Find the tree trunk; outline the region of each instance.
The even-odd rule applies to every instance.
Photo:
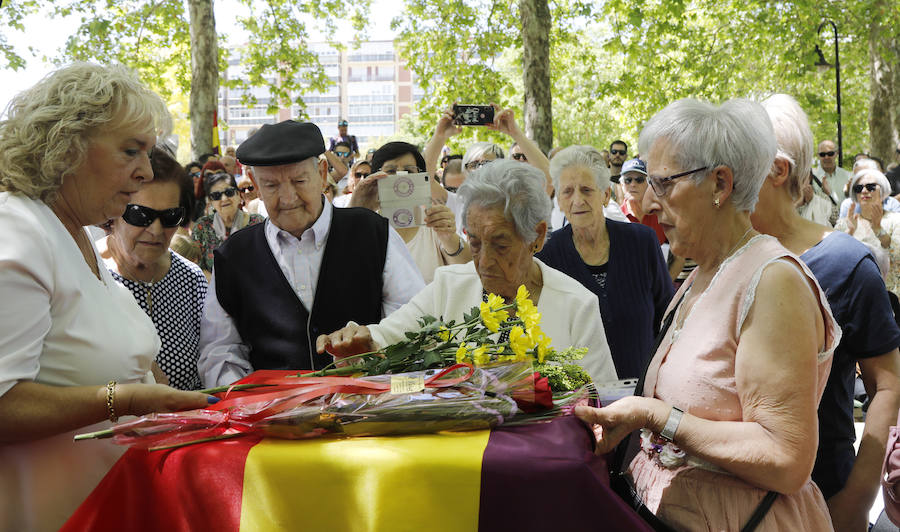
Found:
[[[547,0],[520,0],[519,8],[522,30],[524,89],[524,114],[525,132],[546,154],[553,146],[552,102],[550,87],[550,57],[549,34],[552,21]]]
[[[190,98],[191,148],[194,161],[201,155],[212,151],[214,114],[217,107],[218,75],[218,51],[212,0],[189,0],[191,55],[191,66],[192,72]]]
[[[869,116],[870,153],[887,163],[893,160],[897,129],[898,124],[894,123],[896,104],[895,99],[897,95],[893,83],[895,76],[894,70],[898,68],[896,58],[890,58],[890,53],[896,43],[890,37],[890,30],[884,27],[880,17],[874,16],[871,20],[869,35],[870,83]],[[885,4],[883,0],[875,3],[875,12]]]

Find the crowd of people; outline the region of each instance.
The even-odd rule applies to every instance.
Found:
[[[291,120],[265,125],[234,149],[181,165],[164,141],[172,126],[164,102],[122,67],[81,63],[61,68],[13,100],[0,127],[0,286],[9,303],[0,310],[0,529],[57,529],[123,451],[116,445],[74,446],[72,434],[107,427],[122,416],[200,408],[218,399],[198,390],[233,383],[260,369],[310,370],[397,342],[426,314],[455,320],[493,293],[511,302],[522,285],[532,295],[553,348],[588,347],[582,365],[596,384],[642,378],[637,393],[602,408],[578,407],[574,412],[595,431],[597,453],[609,453],[635,433],[640,447],[622,466],[640,500],[656,517],[677,530],[738,530],[761,511],[760,530],[867,530],[868,513],[879,487],[888,435],[900,408],[900,200],[898,168],[861,153],[850,172],[837,165],[832,141],[814,143],[805,112],[791,96],[777,94],[760,103],[740,98],[717,105],[691,99],[677,100],[655,114],[638,133],[638,156],[619,138],[606,149],[575,145],[544,151],[520,129],[513,111],[495,106],[494,120],[485,127],[510,137],[510,149],[491,142],[473,142],[458,156],[446,151],[448,140],[464,131],[447,108],[425,147],[391,141],[362,154],[344,119],[328,141],[315,124]],[[418,225],[395,229],[380,213],[378,182],[399,172],[428,173],[431,201]],[[865,400],[865,426],[856,452],[854,400]],[[885,486],[886,505],[900,499],[900,488]],[[53,475],[66,468],[65,483]]]

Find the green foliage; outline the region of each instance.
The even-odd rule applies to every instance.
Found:
[[[818,76],[814,67],[814,44],[819,44],[828,59],[833,62],[834,49],[830,26],[817,35],[818,23],[829,17],[837,22],[840,35],[842,110],[845,157],[868,148],[869,79],[870,63],[868,39],[872,20],[877,19],[893,36],[875,44],[899,71],[896,45],[900,38],[900,11],[893,2],[850,0],[837,3],[806,2],[785,3],[766,0],[607,0],[599,3],[551,1],[551,63],[555,145],[590,144],[604,149],[616,137],[634,146],[642,124],[664,106],[679,98],[692,97],[718,102],[738,96],[759,99],[780,91],[794,95],[807,111],[816,140],[836,136],[835,84],[834,69]],[[403,124],[411,132],[425,135],[436,122],[440,109],[455,101],[470,103],[493,101],[520,111],[523,99],[520,31],[516,4],[478,0],[407,0],[404,13],[393,22],[400,31],[401,52],[427,94],[417,107],[418,117]],[[493,137],[477,127],[453,139],[464,144]],[[893,104],[900,108],[900,91]]]

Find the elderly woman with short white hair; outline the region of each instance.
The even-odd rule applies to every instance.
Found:
[[[551,340],[551,345],[559,350],[574,346],[588,347],[588,354],[580,362],[595,382],[602,383],[617,379],[600,316],[597,297],[575,280],[544,264],[533,255],[544,246],[551,203],[544,190],[545,176],[540,170],[521,162],[500,160],[484,166],[469,176],[459,190],[463,203],[465,226],[473,256],[473,262],[437,268],[434,280],[409,302],[379,323],[366,326],[350,325],[329,335],[319,336],[316,349],[342,357],[372,350],[405,339],[405,332],[418,328],[417,319],[427,314],[461,322],[464,314],[482,302],[489,293],[500,295],[508,302],[514,301],[519,286],[525,285],[542,316],[541,328]]]
[[[549,241],[537,256],[546,264],[574,278],[597,296],[601,316],[618,376],[622,378],[638,378],[651,357],[655,338],[664,312],[675,291],[653,229],[644,225],[610,220],[605,217],[604,210],[610,200],[610,173],[599,151],[589,146],[570,146],[558,152],[550,162],[550,171],[559,204],[569,224],[551,234]]]
[[[576,414],[599,428],[598,452],[608,452],[632,432],[641,429],[640,449],[625,471],[641,501],[660,519],[676,530],[741,530],[759,510],[764,516],[756,530],[831,530],[831,520],[822,494],[810,477],[816,455],[817,409],[841,334],[824,295],[810,269],[772,237],[755,233],[749,221],[763,183],[772,167],[777,147],[772,125],[763,107],[747,100],[730,100],[719,106],[686,98],[673,103],[652,117],[639,136],[640,153],[647,157],[650,186],[644,195],[644,207],[659,219],[675,255],[692,257],[698,265],[675,296],[669,308],[658,348],[646,372],[640,395],[623,398],[604,408],[576,407]]]
[[[890,257],[890,266],[885,275],[885,281],[888,289],[896,294],[900,294],[900,213],[885,211],[885,197],[890,198],[891,187],[885,175],[876,169],[867,168],[854,174],[850,182],[850,207],[847,216],[838,220],[835,229],[849,234],[864,243],[888,253]]]

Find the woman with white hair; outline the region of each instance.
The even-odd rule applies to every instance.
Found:
[[[848,192],[848,196],[841,202],[839,210],[839,219],[847,216],[850,211],[851,202],[856,204],[855,214],[860,214],[861,207],[858,202],[855,202],[851,189],[853,180],[862,172],[868,170],[874,170],[883,173],[882,169],[879,162],[866,156],[863,156],[854,162],[850,179],[847,183],[846,188]],[[900,212],[900,202],[891,195],[891,187],[883,190],[882,199],[882,207],[885,212]],[[886,176],[887,183],[890,183]]]
[[[884,201],[886,197],[890,198],[890,185],[884,174],[875,169],[869,168],[858,171],[850,180],[850,197],[851,203],[846,217],[839,219],[834,228],[847,233],[864,243],[890,253],[890,267],[885,276],[887,288],[896,294],[900,294],[900,213],[885,212]]]
[[[655,338],[664,312],[671,299],[674,289],[654,231],[648,226],[609,220],[603,215],[610,198],[610,174],[599,151],[589,146],[570,146],[558,152],[550,162],[550,171],[560,207],[570,224],[552,233],[547,244],[537,257],[545,263],[576,279],[597,296],[604,327],[619,378],[638,378],[651,357]]]
[[[806,115],[796,100],[786,94],[777,94],[762,102],[773,124],[779,150],[772,168],[760,192],[759,201],[751,217],[754,227],[760,232],[774,236],[808,265],[825,292],[835,318],[842,330],[842,338],[834,353],[832,367],[818,410],[819,427],[817,455],[812,477],[826,499],[836,530],[864,530],[868,521],[868,511],[874,500],[889,426],[894,422],[900,401],[900,351],[900,329],[895,321],[888,293],[875,262],[887,253],[870,253],[870,248],[847,234],[802,218],[793,207],[809,167],[813,146],[813,139]],[[858,454],[854,448],[856,433],[853,410],[857,369],[871,399]]]
[[[4,298],[0,312],[0,530],[57,530],[126,450],[105,440],[93,446],[73,442],[73,433],[105,429],[120,416],[206,407],[209,396],[155,384],[150,370],[161,344],[153,324],[126,288],[114,281],[84,227],[122,216],[145,182],[153,180],[150,151],[172,124],[164,102],[124,67],[76,63],[54,72],[14,98],[0,127],[0,291]]]
[[[588,347],[588,354],[579,362],[597,383],[617,380],[604,332],[596,296],[576,281],[534,258],[534,254],[544,245],[551,202],[543,189],[544,175],[532,166],[514,161],[500,160],[484,166],[467,178],[459,190],[463,203],[465,226],[473,256],[472,262],[438,268],[433,281],[405,305],[377,324],[365,326],[350,325],[329,335],[318,337],[317,350],[341,357],[368,351],[405,339],[405,332],[418,328],[417,320],[425,314],[461,322],[465,313],[478,304],[490,293],[502,296],[507,303],[514,300],[519,286],[525,285],[542,317],[541,326],[555,349],[561,350],[571,346]]]
[[[749,220],[761,187],[772,166],[777,146],[769,119],[761,105],[745,100],[731,100],[719,106],[685,98],[669,105],[650,119],[639,138],[640,153],[647,155],[650,186],[643,202],[658,218],[676,255],[693,257],[698,266],[672,300],[658,348],[637,396],[624,398],[604,408],[576,407],[577,416],[599,426],[598,452],[608,452],[632,432],[641,428],[641,449],[626,469],[638,495],[651,512],[677,530],[740,530],[758,509],[765,515],[757,530],[831,530],[831,522],[823,496],[810,477],[816,453],[817,422],[816,409],[831,366],[831,356],[841,334],[814,276],[801,261],[770,236],[756,234]]]

